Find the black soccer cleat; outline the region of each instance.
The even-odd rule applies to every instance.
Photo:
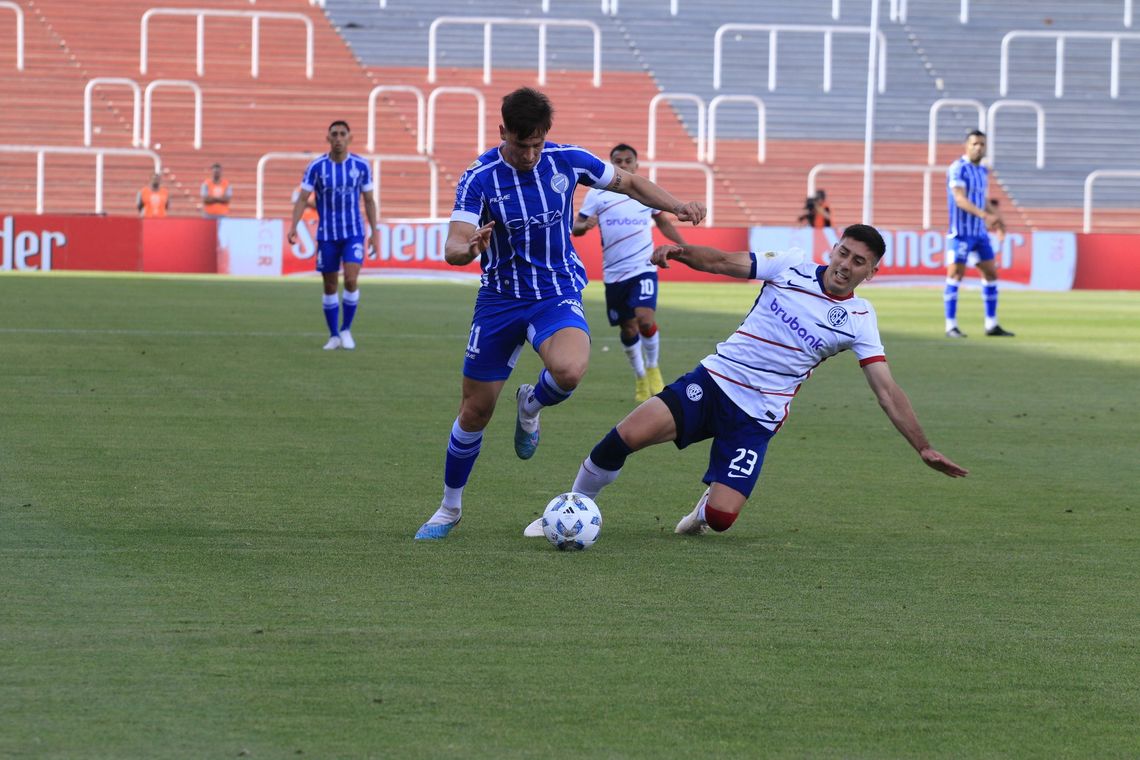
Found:
[[[985,333],[987,336],[1014,337],[1015,334],[1002,328],[1000,325],[995,325],[993,328],[986,329]]]
[[[968,336],[960,331],[959,327],[954,327],[946,331],[946,336],[950,338],[965,338]]]

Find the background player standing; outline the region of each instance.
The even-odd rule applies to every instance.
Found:
[[[988,185],[988,169],[981,164],[986,148],[986,135],[975,129],[966,138],[964,155],[951,164],[948,170],[948,196],[949,228],[947,242],[947,280],[944,295],[946,336],[954,338],[967,337],[959,329],[956,316],[959,290],[969,256],[973,252],[978,256],[977,267],[982,275],[986,335],[1012,337],[1014,334],[1003,329],[997,322],[998,277],[988,233],[991,228],[1004,234],[1004,222],[996,204],[990,206],[987,201]]]
[[[520,88],[503,97],[500,145],[478,157],[460,178],[445,248],[446,262],[463,267],[479,256],[483,273],[465,354],[459,414],[453,424],[445,458],[444,493],[440,507],[414,535],[419,540],[443,539],[462,517],[462,493],[480,450],[483,433],[492,416],[498,398],[527,340],[544,362],[535,385],[522,384],[516,393],[515,452],[521,459],[531,458],[539,442],[539,411],[568,399],[587,370],[590,348],[589,330],[580,299],[587,275],[570,242],[575,184],[604,187],[628,195],[653,208],[672,211],[679,219],[697,224],[706,216],[703,203],[682,203],[649,180],[617,168],[579,147],[546,142],[553,120],[553,108],[545,95],[531,88]]]
[[[869,225],[851,225],[833,247],[828,266],[815,266],[796,253],[728,253],[704,246],[663,246],[654,251],[654,262],[663,267],[672,259],[702,271],[765,282],[759,296],[738,330],[721,343],[696,368],[635,409],[604,437],[582,464],[571,490],[593,497],[617,478],[629,454],[651,445],[671,441],[680,449],[712,437],[708,469],[703,479],[709,486],[692,511],[677,523],[675,532],[688,535],[729,529],[756,485],[770,440],[784,423],[797,390],[823,360],[849,349],[854,353],[883,411],[928,466],[953,478],[969,473],[931,447],[903,390],[895,383],[887,364],[872,306],[854,293],[856,286],[874,276],[886,246],[879,232]],[[526,526],[524,536],[542,536],[541,518]],[[844,453],[837,457],[840,478]]]
[[[288,235],[289,244],[294,245],[297,239],[296,228],[306,210],[310,194],[315,193],[317,210],[319,214],[316,267],[323,275],[324,292],[322,303],[330,338],[324,346],[325,350],[345,349],[353,350],[356,345],[350,330],[359,302],[358,277],[368,245],[373,244],[377,222],[375,204],[372,197],[373,185],[369,163],[359,156],[348,152],[352,137],[349,125],[342,119],[330,124],[326,138],[330,146],[329,152],[311,162],[305,171],[295,203]],[[344,276],[343,304],[338,304],[338,275],[343,263]],[[362,222],[360,210],[362,200],[368,223],[367,229]],[[343,315],[338,329],[338,318],[343,307]]]
[[[651,218],[666,238],[680,244],[686,243],[666,213],[648,207],[627,195],[595,187],[589,190],[575,219],[572,234],[579,237],[597,225],[601,236],[607,314],[611,326],[620,326],[620,341],[635,373],[635,402],[642,402],[665,387],[659,367],[660,335],[655,318],[658,290],[657,268],[650,260],[654,245],[650,223]],[[623,143],[611,148],[610,157],[612,165],[631,174],[637,174],[638,158],[635,148]]]

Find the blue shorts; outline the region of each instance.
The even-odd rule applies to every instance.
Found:
[[[676,447],[680,449],[712,437],[708,469],[702,479],[707,485],[716,482],[730,487],[748,497],[754,489],[761,470],[769,441],[775,433],[746,414],[726,396],[703,366],[698,365],[694,370],[666,386],[659,395],[672,412],[677,429]]]
[[[340,270],[342,261],[346,263],[362,264],[364,257],[364,240],[363,236],[358,236],[339,240],[329,240],[317,241],[316,270],[325,273],[336,272]]]
[[[578,293],[536,301],[521,300],[501,295],[494,291],[481,289],[477,297],[463,368],[463,375],[476,381],[491,382],[508,379],[526,340],[537,351],[544,341],[559,330],[568,327],[577,327],[589,336],[589,329]]]
[[[979,261],[993,260],[995,256],[988,235],[959,237],[947,237],[947,263],[966,264],[970,253],[976,253]]]
[[[644,307],[656,310],[658,277],[656,272],[647,272],[619,282],[605,284],[606,307],[610,325],[615,326],[635,318],[635,308]]]

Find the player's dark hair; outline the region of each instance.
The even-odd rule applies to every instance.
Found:
[[[980,130],[977,129],[970,131],[967,135],[965,139],[969,141],[969,138],[977,136],[978,137],[986,137],[985,133]]]
[[[504,96],[501,108],[504,128],[516,136],[524,139],[549,132],[552,126],[553,108],[549,99],[540,91],[527,87],[522,87]]]
[[[612,159],[615,153],[622,151],[627,151],[632,153],[636,159],[638,156],[636,149],[629,145],[624,143],[620,143],[612,148],[609,154],[610,158]]]
[[[884,254],[886,246],[885,242],[879,231],[870,225],[860,224],[853,224],[844,229],[840,239],[847,238],[861,242],[867,246],[875,257],[877,263]]]
[[[344,127],[346,131],[351,132],[351,129],[347,122],[343,120],[336,120],[329,125],[328,130],[329,132],[335,127],[339,125]]]

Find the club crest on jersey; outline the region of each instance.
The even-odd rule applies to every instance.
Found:
[[[359,170],[355,166],[349,170],[349,176],[354,182],[359,178],[360,174]]]
[[[686,395],[689,400],[695,402],[699,401],[703,396],[703,390],[699,384],[691,383],[686,388]]]
[[[842,306],[834,306],[827,312],[827,320],[829,325],[835,329],[845,324],[848,320],[848,312]]]
[[[563,174],[554,174],[550,180],[550,186],[553,191],[560,194],[564,193],[569,188],[569,178]]]

